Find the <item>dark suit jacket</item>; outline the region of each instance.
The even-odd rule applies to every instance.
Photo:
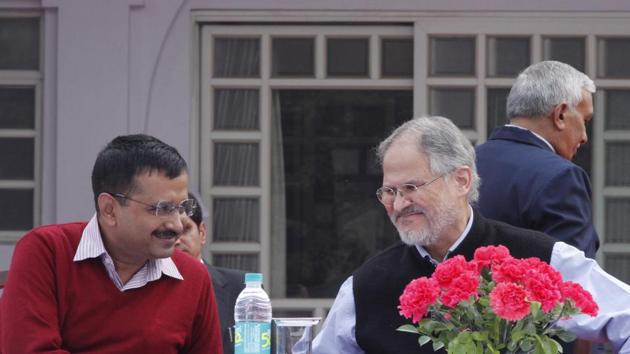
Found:
[[[241,290],[245,287],[244,280],[245,273],[241,271],[232,269],[211,266],[206,263],[207,268],[212,280],[220,321],[223,340],[224,354],[230,354],[234,353],[234,344],[230,337],[233,336],[234,316],[234,308],[236,300]]]
[[[599,240],[593,225],[590,183],[587,175],[583,169],[553,152],[545,143],[529,131],[513,127],[502,126],[495,129],[486,143],[477,147],[477,167],[481,180],[479,208],[484,217],[505,222],[515,226],[540,231],[583,250],[588,257],[594,257],[599,245]]]

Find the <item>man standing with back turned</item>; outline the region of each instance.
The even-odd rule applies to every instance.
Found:
[[[592,80],[569,65],[554,61],[545,61],[530,66],[518,76],[507,98],[507,114],[510,124],[496,128],[486,142],[477,147],[477,164],[481,180],[479,206],[481,213],[486,217],[506,222],[512,225],[540,231],[572,245],[585,252],[588,257],[594,257],[599,245],[599,240],[592,222],[591,190],[588,176],[583,169],[571,162],[579,147],[587,142],[586,125],[593,117],[592,93],[596,90]]]
[[[194,209],[194,201],[188,199],[188,179],[186,163],[176,149],[146,134],[115,137],[98,155],[92,173],[92,184],[97,212],[90,221],[39,227],[24,235],[16,246],[6,286],[0,302],[0,352],[5,354],[42,352],[67,353],[207,353],[218,354],[222,352],[218,315],[210,279],[205,268],[200,262],[175,249],[175,244],[183,230],[180,214],[190,215]]]

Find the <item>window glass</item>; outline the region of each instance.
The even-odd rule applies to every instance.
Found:
[[[218,186],[259,186],[259,147],[257,143],[214,143],[213,185]]]
[[[369,46],[367,38],[327,38],[327,71],[329,76],[350,77],[368,77],[368,58]]]
[[[508,120],[506,112],[506,103],[510,90],[509,88],[489,88],[487,91],[487,136],[489,137],[494,128],[508,123]]]
[[[0,180],[30,180],[34,179],[34,138],[0,138]]]
[[[39,18],[6,18],[0,17],[0,57],[0,70],[38,70],[39,66]]]
[[[630,90],[626,89],[604,89],[605,101],[605,129],[610,130],[626,130],[630,129]]]
[[[521,71],[530,65],[530,41],[529,37],[489,37],[487,43],[487,72],[489,77],[515,77]]]
[[[33,198],[34,194],[32,189],[2,189],[0,191],[0,230],[6,230],[25,231],[33,228],[33,209],[34,205]]]
[[[277,136],[281,137],[283,166],[273,177],[275,183],[285,185],[277,193],[285,195],[279,199],[286,201],[285,214],[278,208],[272,208],[272,220],[279,220],[286,214],[286,226],[282,233],[286,239],[286,254],[274,253],[273,258],[286,256],[286,297],[334,297],[341,283],[369,256],[391,244],[398,237],[382,206],[375,197],[375,191],[382,183],[381,172],[375,161],[374,147],[396,126],[412,117],[412,91],[386,90],[379,91],[333,90],[280,90],[276,92],[280,125]]]
[[[260,239],[259,231],[260,223],[259,200],[254,198],[215,198],[213,201],[213,212],[212,219],[213,231],[212,235],[213,241],[250,242],[258,242]]]
[[[621,242],[626,243],[630,243],[630,221],[627,216],[630,215],[630,199],[620,198],[608,198],[606,201],[605,216],[606,214],[606,222],[605,226],[606,230],[606,242],[615,243]]]
[[[0,129],[34,129],[35,123],[35,89],[31,87],[6,87],[0,87]]]
[[[600,38],[598,41],[598,76],[608,78],[630,78],[630,67],[628,64],[630,61],[630,38]]]
[[[430,39],[430,73],[434,76],[475,76],[475,38],[453,37],[434,37]]]
[[[255,38],[215,38],[214,43],[214,77],[240,77],[247,78],[260,76],[260,46],[259,39]]]
[[[213,128],[216,130],[257,130],[259,127],[259,91],[255,89],[215,89],[214,112],[214,123]]]
[[[400,39],[383,39],[381,45],[382,51],[381,59],[382,57],[382,77],[405,77],[409,78],[413,77],[413,39]]]
[[[273,54],[272,61],[272,75],[275,77],[314,77],[314,38],[274,38],[272,41],[272,50]]]
[[[585,73],[585,42],[584,38],[560,37],[548,37],[543,39],[544,51],[544,60],[554,60],[566,63],[580,71]]]
[[[450,119],[459,127],[463,129],[469,129],[474,128],[475,100],[475,88],[432,88],[430,91],[430,109],[431,115],[437,115],[446,117]]]
[[[630,257],[626,255],[620,254],[606,253],[605,262],[604,261],[606,271],[617,278],[626,283],[630,283]]]
[[[611,142],[606,144],[605,157],[606,155],[606,174],[605,176],[606,186],[630,186],[630,175],[627,166],[630,166],[630,143],[626,142]]]

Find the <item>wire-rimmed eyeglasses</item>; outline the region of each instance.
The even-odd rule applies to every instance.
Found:
[[[197,205],[193,199],[186,199],[182,201],[177,205],[169,202],[161,201],[155,204],[151,204],[136,200],[129,197],[124,194],[120,193],[114,193],[113,196],[119,198],[129,200],[146,206],[157,216],[162,217],[166,217],[172,215],[176,211],[181,215],[192,216]]]
[[[391,205],[394,203],[396,196],[400,194],[403,197],[409,194],[413,193],[417,191],[421,188],[429,185],[444,176],[440,175],[432,180],[431,181],[418,184],[410,184],[412,183],[403,184],[397,187],[382,186],[376,190],[376,195],[378,199],[382,204],[387,205]]]

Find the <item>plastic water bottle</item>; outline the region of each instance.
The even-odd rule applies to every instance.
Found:
[[[263,275],[259,273],[245,273],[245,282],[246,286],[239,295],[236,301],[234,314],[235,318],[235,354],[269,354],[271,349],[271,326],[272,312],[270,299],[267,294],[262,288]]]

